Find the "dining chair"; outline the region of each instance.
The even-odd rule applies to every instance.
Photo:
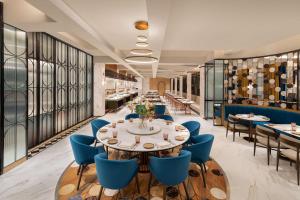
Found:
[[[206,172],[206,169],[205,164],[209,159],[210,154],[212,146],[214,140],[214,136],[210,134],[203,134],[192,138],[192,142],[193,144],[189,146],[184,146],[183,149],[191,152],[192,156],[191,157],[191,162],[196,163],[200,168],[202,176],[204,186],[206,189],[206,184],[204,172]]]
[[[98,142],[99,142],[97,138],[97,133],[99,129],[100,129],[108,124],[109,124],[111,123],[107,121],[102,119],[95,119],[91,121],[91,123],[92,131],[95,142],[95,147]]]
[[[173,117],[169,115],[161,115],[156,118],[167,120],[170,121],[174,121]]]
[[[149,159],[150,178],[148,186],[148,192],[150,192],[150,189],[152,180],[152,176],[154,176],[159,182],[163,184],[163,199],[165,200],[166,198],[166,186],[173,186],[178,185],[182,183],[184,187],[187,198],[189,200],[189,196],[187,188],[185,182],[184,182],[188,176],[189,162],[190,164],[191,157],[191,153],[188,151],[182,150],[179,155],[175,157],[165,157],[161,158],[152,156]]]
[[[277,135],[274,130],[271,129],[260,125],[257,125],[254,137],[254,157],[256,153],[256,147],[258,142],[263,147],[267,149],[267,162],[269,166],[270,156],[272,149],[276,149],[278,145],[277,139]]]
[[[299,186],[299,162],[300,150],[299,152],[300,146],[300,140],[287,135],[284,135],[283,133],[281,134],[280,135],[278,140],[277,155],[277,160],[276,169],[278,172],[279,163],[279,159],[288,159],[291,163],[294,162],[296,163],[297,177],[297,183]],[[283,147],[282,149],[280,148]]]
[[[159,115],[164,115],[165,114],[166,106],[164,105],[155,105],[154,108],[154,113],[156,117],[161,116]]]
[[[82,176],[83,172],[87,165],[94,163],[94,156],[100,153],[101,153],[105,152],[103,146],[95,147],[89,146],[94,143],[94,137],[84,135],[80,135],[76,134],[77,135],[71,135],[70,140],[71,145],[75,161],[79,166],[77,173],[79,176],[77,184],[77,190],[79,189]]]
[[[235,141],[235,133],[238,132],[240,137],[240,133],[245,133],[249,134],[249,138],[251,136],[251,132],[250,134],[251,129],[250,126],[247,126],[241,123],[241,119],[240,121],[238,118],[231,114],[228,115],[226,130],[226,138],[227,138],[229,130],[233,132],[233,141]],[[250,143],[250,140],[249,141]]]
[[[181,125],[188,129],[188,130],[190,133],[190,137],[186,143],[187,144],[191,144],[191,138],[195,136],[199,135],[199,132],[201,125],[198,121],[188,121],[181,124]]]
[[[100,200],[104,188],[116,190],[120,190],[126,187],[132,180],[135,176],[136,185],[139,194],[140,192],[138,177],[138,166],[137,159],[125,160],[108,160],[108,155],[105,153],[100,153],[102,154],[95,155],[96,171],[98,180],[101,186],[100,192],[99,193],[98,200]]]
[[[134,119],[139,118],[139,114],[135,113],[129,113],[131,114],[127,114],[125,117],[125,120]]]

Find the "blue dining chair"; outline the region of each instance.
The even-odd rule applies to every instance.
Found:
[[[95,147],[98,142],[97,135],[98,130],[107,125],[108,124],[109,124],[111,123],[107,121],[102,119],[95,119],[91,121],[91,124],[93,135],[95,142]]]
[[[134,119],[139,118],[139,114],[135,113],[129,113],[131,114],[127,114],[125,117],[125,120]]]
[[[166,106],[164,105],[155,105],[154,108],[154,112],[156,117],[160,117],[158,116],[163,115],[165,114]]]
[[[77,135],[71,135],[70,140],[71,145],[75,159],[75,161],[79,166],[77,173],[78,176],[79,174],[79,177],[77,185],[77,190],[79,189],[80,183],[82,176],[82,174],[87,165],[94,163],[94,156],[100,153],[101,153],[105,152],[103,147],[102,146],[98,147],[95,147],[89,146],[94,143],[94,137],[83,135],[79,135],[75,134]]]
[[[184,146],[183,149],[191,152],[192,156],[191,158],[191,162],[195,163],[200,166],[200,168],[202,175],[204,186],[205,187],[206,187],[206,183],[204,173],[205,170],[206,172],[205,164],[209,159],[209,157],[214,139],[214,136],[210,134],[201,134],[203,135],[199,135],[192,138],[192,145],[188,146]]]
[[[191,138],[195,136],[199,135],[200,126],[201,126],[199,122],[197,121],[189,121],[182,123],[182,126],[186,127],[189,131],[190,133],[190,137],[188,141],[187,140],[186,144],[191,144]]]
[[[97,177],[99,182],[102,187],[101,188],[99,193],[98,200],[100,200],[102,194],[103,188],[113,189],[116,190],[120,190],[127,186],[132,180],[135,176],[136,185],[139,194],[140,192],[138,177],[138,166],[137,159],[125,160],[108,160],[108,155],[105,153],[100,153],[102,154],[95,155],[94,160],[95,158]]]
[[[156,157],[150,157],[149,160],[150,178],[148,186],[148,192],[150,192],[151,183],[152,179],[152,175],[161,183],[165,186],[164,187],[163,198],[166,199],[166,186],[173,186],[178,185],[181,183],[183,184],[187,198],[189,200],[189,196],[185,182],[184,182],[188,176],[189,162],[190,164],[191,156],[191,152],[182,150],[180,153],[177,157],[166,157],[162,158]]]
[[[173,117],[169,115],[160,115],[156,118],[161,119],[162,119],[170,121],[174,121]]]

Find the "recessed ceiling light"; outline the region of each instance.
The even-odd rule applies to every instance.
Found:
[[[147,37],[143,35],[139,35],[138,37],[137,35],[137,39],[142,42],[143,42],[147,41]]]
[[[146,64],[150,64],[158,62],[158,59],[154,57],[148,56],[128,56],[130,57],[126,57],[125,60],[126,61],[130,63]]]
[[[131,54],[138,55],[151,55],[152,54],[152,50],[148,49],[133,49],[129,52],[131,52]]]
[[[145,42],[138,42],[137,41],[136,46],[141,47],[147,47],[149,44]]]

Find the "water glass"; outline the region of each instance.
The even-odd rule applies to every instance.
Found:
[[[138,136],[135,136],[135,141],[137,144],[140,143],[140,136],[136,135]]]
[[[163,133],[163,138],[164,140],[168,140],[168,133]]]
[[[111,133],[113,134],[113,138],[117,138],[118,132],[119,131],[115,130]]]

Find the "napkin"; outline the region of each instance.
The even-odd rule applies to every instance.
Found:
[[[157,146],[163,148],[170,146],[170,143],[166,141],[161,142],[157,143]]]
[[[130,148],[134,146],[132,145],[136,144],[132,142],[122,141],[118,146],[122,148]]]

